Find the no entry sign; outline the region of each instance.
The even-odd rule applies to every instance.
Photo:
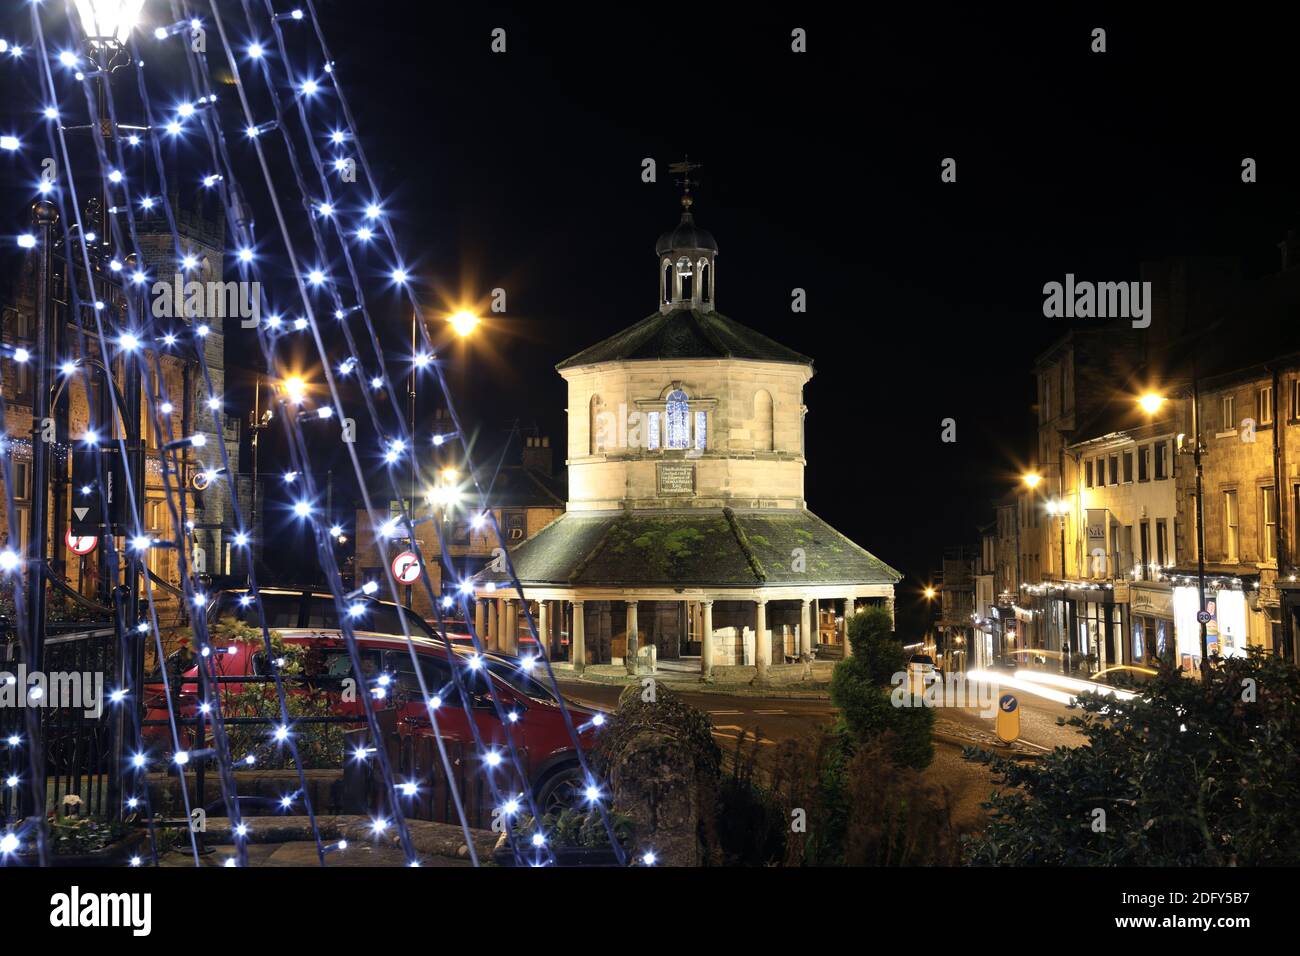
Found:
[[[421,571],[421,565],[419,559],[415,553],[410,551],[403,551],[394,557],[391,563],[391,568],[394,576],[399,583],[406,585],[412,584],[419,578]]]
[[[75,536],[70,526],[66,534],[66,543],[68,548],[74,553],[78,555],[86,555],[95,549],[98,540],[93,536]]]

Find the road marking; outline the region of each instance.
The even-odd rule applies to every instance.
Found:
[[[787,713],[787,711],[782,709],[777,709],[773,710],[756,710],[752,713],[759,715],[783,715]]]
[[[744,713],[739,710],[712,710],[707,712],[713,715],[738,715]]]
[[[735,725],[715,725],[715,730],[731,730],[739,732],[745,728]]]

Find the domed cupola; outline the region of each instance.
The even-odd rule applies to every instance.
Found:
[[[696,225],[692,210],[693,205],[691,171],[700,167],[688,160],[672,164],[669,170],[682,174],[679,184],[683,187],[681,220],[675,228],[661,235],[656,244],[656,253],[659,260],[659,289],[660,311],[666,313],[681,310],[713,311],[715,298],[715,263],[718,247],[712,234]]]

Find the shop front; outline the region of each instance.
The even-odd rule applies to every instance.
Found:
[[[1132,665],[1153,667],[1162,659],[1172,656],[1175,627],[1174,590],[1168,582],[1140,581],[1129,584],[1130,630],[1129,660]]]
[[[1205,594],[1205,609],[1208,619],[1205,624],[1208,653],[1224,657],[1245,656],[1247,644],[1250,609],[1246,591],[1240,588],[1207,588]],[[1173,589],[1173,602],[1176,642],[1176,663],[1183,670],[1194,673],[1200,666],[1202,657],[1199,589],[1195,584],[1177,584]]]

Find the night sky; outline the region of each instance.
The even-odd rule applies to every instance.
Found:
[[[928,5],[912,20],[851,20],[838,9],[627,5],[592,11],[555,6],[322,2],[322,23],[391,214],[431,308],[485,301],[495,286],[507,289],[509,312],[490,320],[469,348],[444,352],[461,413],[477,425],[483,450],[498,447],[511,420],[540,427],[562,446],[565,394],[555,363],[656,310],[655,238],[678,221],[678,193],[666,166],[686,154],[702,164],[694,211],[719,242],[718,310],[815,359],[815,376],[806,390],[809,507],[905,575],[898,606],[907,613],[945,545],[966,543],[1028,459],[1033,442],[1031,361],[1069,325],[1042,316],[1042,285],[1070,273],[1097,280],[1136,280],[1142,259],[1200,253],[1240,255],[1254,271],[1276,268],[1276,242],[1296,226],[1300,155],[1294,135],[1297,88],[1284,28],[1177,11],[1178,20],[1140,24],[1099,9],[1085,16],[950,12]],[[392,308],[379,316],[396,375],[409,338],[409,313],[381,295]],[[6,235],[22,229],[30,190],[10,176],[0,215]],[[5,97],[5,120],[34,125],[26,105]],[[1246,155],[1258,159],[1259,183],[1243,185],[1239,166]],[[809,53],[790,53],[790,29],[807,28]],[[508,53],[489,52],[493,27],[507,29]],[[1107,28],[1107,53],[1090,53],[1091,29]],[[958,443],[940,442],[940,421],[957,418]],[[807,290],[808,314],[789,311],[793,287]],[[942,158],[958,160],[958,182],[940,182]],[[658,160],[659,182],[640,181],[644,157]],[[257,207],[263,234],[274,223],[265,205]]]

